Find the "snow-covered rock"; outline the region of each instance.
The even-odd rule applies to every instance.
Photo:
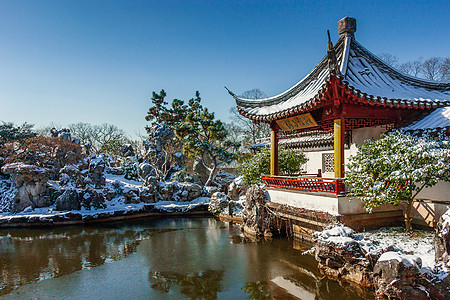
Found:
[[[438,224],[437,229],[433,241],[435,252],[435,262],[438,268],[442,269],[448,272],[450,271],[450,208],[442,216]]]
[[[381,255],[374,267],[374,281],[377,295],[382,296],[386,296],[391,299],[428,299],[428,293],[426,288],[422,284],[422,279],[419,273],[422,263],[420,257],[413,255],[399,254],[398,252],[390,251],[391,252],[386,252]]]
[[[134,150],[131,144],[125,144],[122,149],[122,155],[125,157],[134,156],[135,154]]]
[[[314,247],[316,260],[319,262],[318,267],[321,272],[326,275],[335,278],[356,283],[362,286],[371,286],[372,282],[372,269],[373,267],[372,260],[366,256],[367,253],[353,237],[354,231],[350,228],[337,224],[321,232],[317,232],[314,234],[316,238],[316,242]]]
[[[80,202],[79,195],[76,190],[77,189],[68,189],[63,192],[63,194],[58,197],[55,202],[57,211],[63,211],[80,210],[81,208]]]
[[[10,175],[11,180],[16,188],[16,193],[13,198],[10,207],[13,212],[19,212],[28,207],[36,208],[51,205],[52,203],[47,194],[47,183],[50,177],[49,170],[34,165],[30,165],[19,162],[5,165],[1,169],[3,173]]]
[[[229,203],[229,199],[225,193],[220,192],[216,192],[211,196],[209,205],[208,210],[213,213],[223,213],[228,214]]]

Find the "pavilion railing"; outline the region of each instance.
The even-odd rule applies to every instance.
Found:
[[[313,192],[320,192],[333,194],[337,195],[345,191],[345,187],[341,179],[337,178],[333,178],[311,177],[303,175],[299,176],[285,176],[265,175],[260,176],[267,187],[274,187],[279,188],[299,190]]]

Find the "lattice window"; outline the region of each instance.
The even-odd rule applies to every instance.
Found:
[[[322,172],[334,172],[334,153],[323,153],[322,156]]]

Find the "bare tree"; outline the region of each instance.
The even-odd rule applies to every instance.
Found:
[[[426,78],[432,80],[437,80],[441,79],[442,76],[441,71],[441,65],[443,64],[444,60],[441,58],[435,57],[434,57],[427,59],[423,64],[423,73],[425,77]]]
[[[442,80],[446,80],[450,81],[450,58],[448,57],[444,59],[441,66],[441,78]]]
[[[420,76],[421,73],[423,69],[423,59],[421,56],[419,59],[411,62],[407,62],[399,65],[399,70],[409,75],[416,77]]]
[[[232,115],[231,119],[234,121],[237,126],[241,128],[241,132],[242,144],[245,148],[250,149],[250,146],[257,143],[259,139],[269,136],[270,129],[268,124],[264,123],[255,124],[253,121],[239,114],[235,106],[229,110]],[[265,93],[258,89],[253,89],[243,93],[241,96],[242,98],[251,99],[257,99],[266,98],[267,96]]]
[[[125,132],[121,129],[114,125],[110,124],[104,123],[100,125],[94,125],[87,123],[78,123],[67,125],[70,130],[73,138],[78,138],[82,144],[91,144],[92,149],[95,153],[99,154],[104,150],[105,146],[109,144],[114,143],[118,145],[122,145],[127,144],[129,140]]]
[[[397,68],[398,66],[398,61],[399,61],[398,57],[393,55],[389,53],[382,53],[378,55],[380,59],[384,61],[387,64],[392,67]]]
[[[398,58],[395,56],[388,53],[383,53],[379,55],[382,60],[392,67],[397,68],[404,73],[412,76],[417,77],[425,78],[431,80],[450,80],[450,58],[433,57],[428,59],[424,61],[422,57],[416,60],[400,64],[398,62]]]

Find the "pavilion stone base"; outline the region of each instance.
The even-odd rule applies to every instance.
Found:
[[[267,188],[267,196],[269,200],[268,207],[276,211],[279,216],[292,222],[292,232],[295,238],[305,240],[310,240],[313,232],[321,230],[330,223],[338,221],[352,228],[357,231],[369,230],[385,226],[403,225],[403,215],[402,210],[397,207],[391,205],[387,205],[374,209],[373,213],[368,213],[360,200],[339,196],[320,193],[313,193],[275,188]]]

